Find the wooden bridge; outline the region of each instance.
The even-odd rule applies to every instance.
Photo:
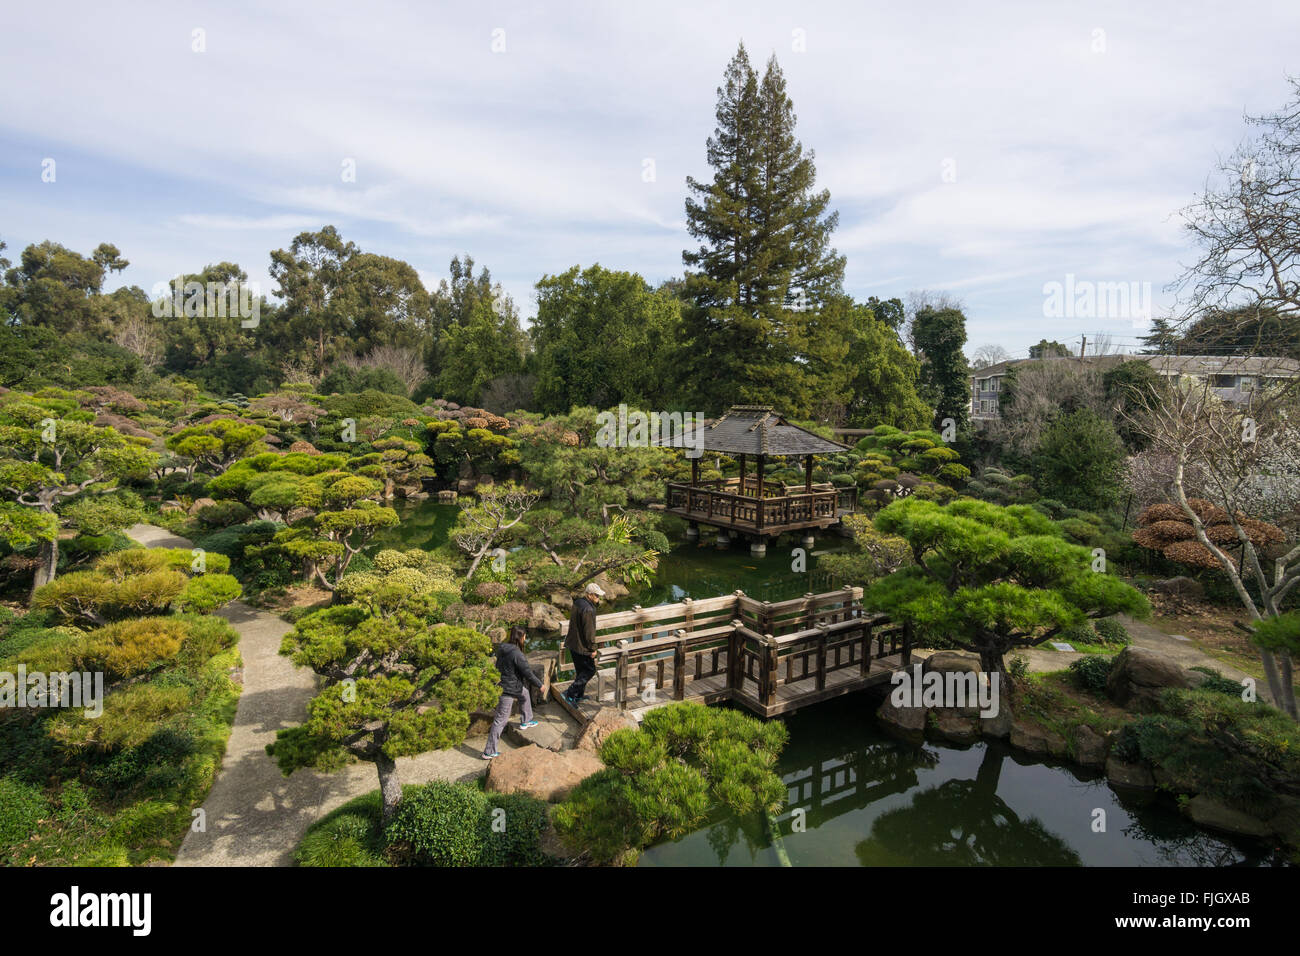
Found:
[[[911,663],[911,629],[862,608],[862,587],[847,588],[781,602],[757,601],[738,590],[730,595],[597,615],[597,675],[587,687],[591,705],[613,704],[623,710],[638,711],[673,701],[734,702],[764,717],[792,712],[804,706],[889,681],[891,674]],[[572,680],[574,668],[568,652],[561,648],[553,694],[562,701],[559,691]]]

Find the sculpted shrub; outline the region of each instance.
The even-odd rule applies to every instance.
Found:
[[[177,601],[179,610],[201,613],[208,613],[237,599],[242,594],[242,588],[237,579],[230,575],[208,573],[189,579],[186,583]]]
[[[649,712],[638,730],[619,730],[607,737],[599,753],[607,768],[584,780],[552,813],[556,830],[573,851],[588,854],[595,863],[633,863],[641,850],[659,840],[678,837],[700,824],[714,808],[725,808],[738,815],[773,812],[783,804],[787,790],[773,768],[788,735],[783,723],[765,723],[735,711],[715,710],[696,704],[674,704]]]
[[[154,617],[118,622],[98,629],[87,635],[80,657],[81,669],[95,670],[103,669],[113,678],[131,677],[151,669],[159,663],[176,655],[189,632],[188,624],[180,619]]]

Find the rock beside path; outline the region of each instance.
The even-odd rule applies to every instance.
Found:
[[[1138,707],[1154,705],[1162,691],[1167,688],[1187,689],[1199,683],[1180,664],[1169,655],[1147,648],[1128,646],[1115,658],[1106,685],[1108,697],[1122,707]]]
[[[614,707],[601,707],[584,728],[579,736],[576,744],[577,748],[594,753],[598,752],[599,748],[610,735],[619,729],[636,729],[638,725],[636,720]]]
[[[557,752],[538,746],[530,746],[503,753],[490,762],[486,779],[486,791],[502,793],[524,793],[548,802],[556,802],[568,796],[578,784],[604,767],[599,758],[588,750],[574,749]]]

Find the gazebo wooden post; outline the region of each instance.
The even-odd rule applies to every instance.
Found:
[[[747,465],[747,455],[742,452],[739,456],[739,464],[740,468],[739,475],[739,486],[738,493],[742,496],[746,495],[745,484]]]
[[[812,490],[813,470],[813,455],[805,455],[805,494],[811,494]]]
[[[756,478],[757,482],[756,521],[757,528],[761,530],[764,524],[763,492],[764,488],[764,477],[765,455],[759,454],[757,457],[757,469]]]
[[[698,487],[699,483],[699,457],[691,459],[691,483],[692,487]]]

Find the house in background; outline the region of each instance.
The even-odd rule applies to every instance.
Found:
[[[1300,362],[1289,358],[1261,356],[1158,355],[1108,355],[1064,358],[1020,359],[1000,362],[972,373],[970,419],[976,424],[999,420],[1000,416],[999,400],[1007,373],[1012,368],[1037,361],[1085,362],[1105,370],[1126,361],[1134,360],[1147,362],[1157,374],[1169,379],[1187,376],[1202,381],[1208,380],[1211,388],[1222,400],[1244,405],[1253,390],[1300,378]]]

